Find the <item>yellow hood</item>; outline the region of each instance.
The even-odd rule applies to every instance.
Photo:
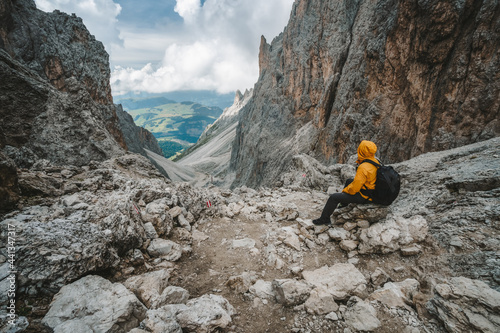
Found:
[[[358,158],[357,163],[361,163],[363,160],[368,159],[373,159],[375,158],[375,154],[377,150],[377,146],[373,142],[365,140],[363,140],[360,144],[357,150]]]

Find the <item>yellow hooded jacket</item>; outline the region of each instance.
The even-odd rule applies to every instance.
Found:
[[[358,160],[356,161],[359,165],[353,182],[346,187],[341,191],[351,195],[355,195],[358,191],[363,198],[371,200],[371,199],[359,192],[363,189],[375,189],[375,184],[377,171],[377,167],[369,163],[360,163],[364,160],[369,159],[379,164],[381,163],[375,158],[375,154],[377,150],[377,146],[371,141],[363,140],[360,144],[357,150]]]

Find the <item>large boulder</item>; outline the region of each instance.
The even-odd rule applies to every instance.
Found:
[[[231,316],[235,314],[236,312],[232,305],[224,298],[222,296],[209,294],[191,300],[183,307],[178,311],[176,316],[179,323],[185,332],[207,333],[212,332],[217,328],[226,328],[232,321]]]
[[[384,222],[373,224],[368,228],[362,230],[359,237],[360,243],[357,250],[362,254],[373,253],[388,253],[396,251],[413,244],[423,241],[427,235],[428,231],[428,226],[426,220],[419,214],[408,219],[398,216],[388,219]]]
[[[307,282],[294,280],[295,279],[279,279],[273,281],[272,284],[273,289],[277,302],[286,306],[292,306],[300,304],[305,302],[309,297],[313,286]]]
[[[157,238],[152,240],[147,250],[150,256],[155,257],[161,257],[167,260],[171,261],[175,261],[179,259],[182,255],[182,247],[178,244],[172,241],[159,238]]]
[[[330,267],[326,266],[312,271],[304,271],[302,274],[305,280],[316,287],[325,290],[332,295],[335,300],[343,300],[354,294],[363,293],[366,288],[367,281],[361,272],[353,265],[349,263],[339,263]]]
[[[377,312],[375,308],[370,304],[366,302],[355,296],[354,296],[349,299],[347,305],[347,309],[344,314],[344,318],[347,325],[353,327],[357,331],[372,331],[380,327],[381,323],[377,316]]]
[[[408,308],[412,303],[413,296],[418,290],[420,285],[418,281],[414,279],[407,279],[401,282],[389,282],[384,284],[383,288],[378,289],[370,295],[369,299],[378,301],[384,304],[389,307],[401,307]]]
[[[124,283],[125,287],[130,290],[150,309],[155,309],[163,305],[162,297],[161,296],[163,292],[168,285],[168,281],[171,274],[171,270],[164,269],[128,278]]]
[[[80,215],[76,214],[68,218],[51,220],[45,223],[37,221],[22,221],[26,216],[19,215],[14,219],[7,219],[0,223],[2,233],[6,232],[8,224],[15,226],[17,236],[16,241],[16,268],[20,273],[19,286],[35,285],[50,294],[55,292],[71,281],[79,278],[87,272],[101,270],[116,266],[119,262],[118,254],[112,243],[108,233],[97,225],[90,223],[83,223],[79,221]],[[44,211],[39,206],[38,210]]]
[[[182,333],[182,329],[176,318],[176,314],[180,309],[184,309],[186,305],[174,305],[170,306],[166,306],[158,309],[149,310],[148,309],[145,320],[140,324],[150,332],[157,333]]]
[[[428,311],[438,317],[449,332],[481,332],[492,333],[500,331],[500,292],[491,288],[485,283],[479,280],[473,280],[463,277],[455,277],[435,286],[436,292],[434,296],[427,304]]]
[[[74,332],[127,332],[136,327],[145,318],[147,310],[134,294],[128,290],[120,283],[113,283],[101,277],[89,275],[73,283],[63,287],[54,297],[49,310],[41,322],[53,329],[55,333]]]

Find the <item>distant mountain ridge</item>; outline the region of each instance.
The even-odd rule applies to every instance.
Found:
[[[221,108],[214,106],[206,106],[190,101],[184,101],[179,103],[164,97],[150,97],[138,99],[127,99],[119,100],[124,109],[132,116],[135,123],[151,132],[158,140],[164,156],[168,158],[175,155],[191,145],[197,142],[200,136],[205,130],[210,125],[223,113]],[[158,154],[159,152],[152,150]]]
[[[234,96],[234,92],[220,94],[214,91],[205,91],[189,90],[187,91],[179,91],[160,93],[132,92],[122,95],[114,96],[115,103],[124,105],[126,104],[125,100],[129,101],[131,100],[135,101],[158,98],[163,98],[180,103],[184,101],[189,101],[208,106],[216,106],[223,109],[232,105]]]

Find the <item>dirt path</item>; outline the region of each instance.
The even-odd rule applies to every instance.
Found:
[[[216,218],[199,225],[197,235],[192,245],[192,253],[182,258],[177,264],[177,274],[171,282],[188,290],[193,298],[210,293],[224,296],[238,312],[233,319],[233,326],[223,332],[328,332],[343,331],[346,326],[344,322],[325,319],[324,315],[319,316],[306,313],[304,307],[285,307],[272,299],[264,300],[247,291],[250,283],[245,286],[240,283],[228,283],[232,278],[248,274],[254,276],[253,283],[257,279],[268,281],[279,279],[300,278],[302,270],[314,270],[326,265],[331,266],[338,263],[352,262],[361,271],[369,282],[372,273],[378,268],[384,269],[393,281],[401,281],[407,278],[415,278],[427,269],[421,267],[422,262],[429,261],[429,258],[403,257],[398,253],[383,255],[359,255],[355,252],[348,253],[341,249],[337,242],[325,239],[318,230],[305,235],[299,250],[285,243],[282,234],[283,228],[292,227],[299,224],[294,220],[269,221],[264,218],[248,218],[240,214],[232,218],[224,217]],[[302,219],[313,219],[319,214],[327,197],[323,192],[294,192],[282,197],[282,201],[296,206]],[[404,323],[397,315],[393,318],[384,314],[378,314],[383,326],[375,332],[385,332],[404,331],[408,323]],[[274,262],[274,256],[269,250],[270,246],[275,248],[278,263]],[[366,293],[371,293],[375,288],[370,284]],[[348,301],[340,301],[340,306]]]

